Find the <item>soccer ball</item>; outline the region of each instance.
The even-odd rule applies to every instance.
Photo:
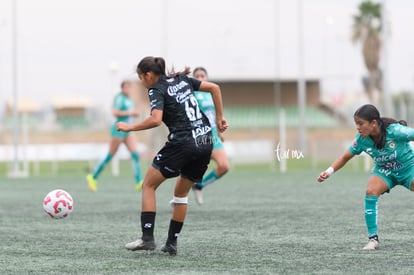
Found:
[[[51,218],[58,219],[64,218],[68,216],[72,212],[73,208],[73,200],[70,194],[65,191],[60,189],[56,189],[48,193],[45,197],[43,201],[43,209]]]

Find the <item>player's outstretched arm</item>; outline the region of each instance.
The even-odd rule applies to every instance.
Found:
[[[162,110],[154,109],[153,109],[150,116],[141,122],[140,122],[136,124],[130,125],[124,122],[118,122],[116,126],[117,127],[117,131],[129,132],[130,131],[137,131],[144,130],[152,128],[159,126],[162,122],[162,118],[163,112]]]
[[[344,154],[332,163],[330,167],[325,170],[321,172],[317,179],[318,182],[322,182],[329,178],[334,172],[340,169],[354,156],[351,152],[347,150]]]
[[[113,116],[118,117],[134,116],[138,116],[139,113],[138,112],[136,109],[127,110],[123,111],[119,110],[120,109],[113,108],[112,111]]]
[[[220,86],[215,83],[206,81],[202,81],[199,90],[211,93],[213,100],[216,112],[216,118],[217,128],[218,128],[220,132],[224,132],[227,128],[228,127],[226,119],[224,118],[223,109],[222,96]]]

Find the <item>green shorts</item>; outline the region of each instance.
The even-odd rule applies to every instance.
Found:
[[[213,151],[216,150],[224,149],[224,146],[222,141],[219,135],[218,136],[218,131],[216,127],[212,128],[212,133],[213,147]]]
[[[409,190],[411,190],[412,183],[414,179],[414,167],[407,168],[401,171],[394,171],[374,166],[374,167],[371,172],[371,175],[375,175],[378,176],[384,180],[384,181],[387,185],[389,189],[390,190],[396,186],[398,185],[402,185],[403,186]]]
[[[111,128],[111,137],[117,137],[115,138],[125,139],[129,134],[129,132],[117,131],[116,126],[116,122]]]

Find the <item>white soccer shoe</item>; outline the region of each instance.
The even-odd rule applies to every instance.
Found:
[[[138,239],[138,240],[126,244],[125,247],[127,249],[132,251],[141,250],[154,250],[156,246],[154,241],[143,241],[142,239]]]
[[[203,199],[202,190],[197,188],[193,188],[194,193],[196,202],[198,203],[196,204],[202,205],[204,203]]]
[[[369,239],[368,243],[363,248],[363,250],[375,250],[379,248],[379,241],[377,239],[373,238]]]

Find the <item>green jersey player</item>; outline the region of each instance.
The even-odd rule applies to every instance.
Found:
[[[136,183],[135,188],[136,190],[140,191],[142,187],[142,180],[143,182],[141,171],[139,155],[136,148],[137,144],[135,136],[127,132],[120,132],[116,130],[116,124],[119,122],[131,122],[133,116],[137,116],[138,114],[137,110],[135,109],[133,100],[129,97],[132,90],[131,83],[128,81],[123,81],[121,85],[121,92],[116,95],[113,101],[112,112],[116,119],[111,128],[111,138],[109,146],[109,150],[104,158],[97,165],[92,174],[87,175],[87,180],[89,188],[93,192],[97,191],[97,179],[105,167],[111,160],[117,151],[122,142],[125,144],[131,155],[132,165]]]
[[[211,158],[216,164],[216,168],[203,177],[202,181],[198,182],[193,185],[193,189],[195,196],[196,202],[201,205],[203,202],[203,198],[201,190],[208,185],[212,183],[221,177],[228,172],[229,168],[229,162],[225,151],[222,143],[223,137],[221,133],[217,129],[215,121],[215,109],[213,100],[210,93],[195,91],[195,96],[198,102],[201,111],[208,117],[210,124],[212,128],[213,142],[213,149],[212,153]],[[206,69],[202,67],[198,67],[193,70],[193,77],[201,81],[208,81],[208,74]]]
[[[349,148],[342,156],[332,163],[331,167],[319,174],[318,181],[322,182],[327,179],[331,174],[344,166],[354,155],[358,155],[363,152],[369,155],[374,161],[374,166],[369,177],[365,197],[365,219],[368,232],[368,244],[363,247],[364,250],[376,250],[379,246],[377,219],[377,204],[379,196],[389,191],[397,185],[405,186],[408,190],[414,191],[414,153],[409,143],[414,140],[414,129],[407,127],[406,121],[396,121],[396,119],[380,117],[380,113],[375,106],[368,104],[360,107],[354,114],[354,119],[358,132],[353,143]]]

